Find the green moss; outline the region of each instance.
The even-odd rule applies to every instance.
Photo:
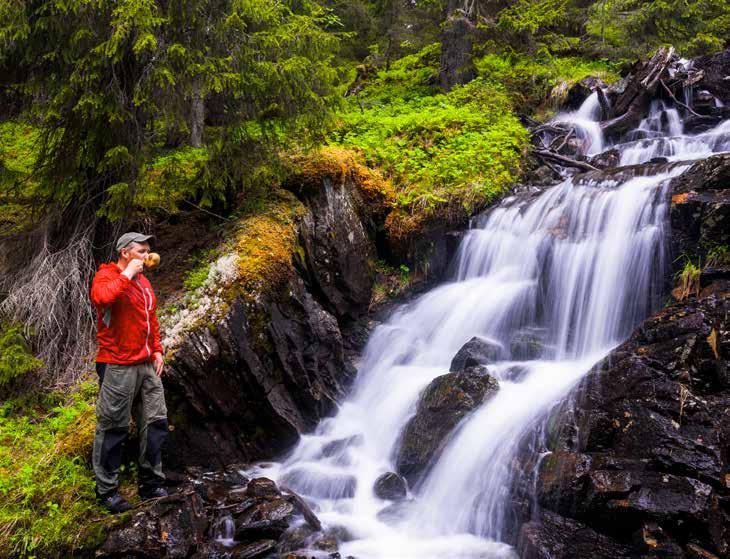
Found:
[[[0,557],[66,557],[82,549],[91,549],[100,543],[110,522],[118,522],[100,510],[95,502],[93,472],[90,465],[91,449],[95,425],[94,401],[97,391],[96,382],[85,382],[70,393],[54,393],[5,401],[0,408],[0,551]]]
[[[187,146],[165,151],[156,155],[142,167],[134,201],[135,205],[141,209],[152,210],[158,209],[171,213],[179,212],[179,206],[186,200],[197,199],[204,189],[209,196],[214,196],[213,192],[203,186],[208,184],[206,173],[209,156],[207,148],[194,148]],[[211,202],[212,198],[205,198],[200,202],[204,205]]]
[[[552,57],[545,53],[532,57],[525,54],[511,53],[489,53],[476,59],[475,64],[479,75],[488,82],[498,84],[508,92],[514,109],[522,113],[530,113],[538,110],[553,89],[560,84],[564,84],[566,88],[587,77],[592,76],[600,78],[609,83],[617,80],[619,75],[615,66],[604,60],[589,60],[578,57]]]
[[[292,258],[297,242],[295,224],[305,212],[304,207],[291,192],[278,190],[275,196],[265,201],[264,206],[259,212],[242,218],[236,225],[234,249],[239,257],[239,280],[236,286],[236,291],[249,295],[278,289],[281,285],[293,272]]]
[[[183,284],[186,291],[191,292],[202,287],[208,278],[210,273],[211,261],[215,255],[215,250],[207,249],[193,258],[193,267],[185,273],[185,277]],[[172,309],[173,312],[177,309]]]
[[[37,144],[39,136],[39,130],[30,124],[16,121],[0,122],[0,163],[5,170],[28,177],[32,171],[36,161],[37,153]]]

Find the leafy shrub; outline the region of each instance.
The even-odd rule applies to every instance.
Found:
[[[378,167],[392,180],[396,189],[397,202],[401,207],[430,212],[440,205],[456,200],[469,208],[476,207],[504,191],[516,178],[527,137],[526,132],[512,112],[508,98],[502,89],[478,80],[447,93],[393,100],[383,104],[373,104],[367,111],[353,110],[344,116],[342,127],[335,137],[335,142],[362,152],[368,165]]]
[[[16,326],[0,327],[0,388],[7,386],[20,377],[43,366],[43,362],[33,356],[30,351],[24,336],[20,327]]]
[[[546,53],[536,57],[532,57],[517,53],[490,53],[474,60],[479,75],[489,82],[498,83],[509,93],[514,109],[522,113],[528,113],[537,108],[548,96],[551,90],[561,82],[571,85],[588,76],[598,77],[609,83],[616,80],[619,76],[612,64],[604,60],[588,60],[578,57],[553,57]]]

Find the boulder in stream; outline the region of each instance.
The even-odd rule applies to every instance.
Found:
[[[387,500],[399,500],[404,499],[407,495],[407,483],[405,479],[399,475],[393,472],[386,472],[377,478],[374,484],[374,492],[377,497]]]
[[[475,336],[468,341],[456,354],[453,359],[450,366],[450,372],[458,372],[470,367],[481,365],[486,365],[495,362],[498,358],[502,349],[501,345],[489,340]]]
[[[418,404],[415,416],[408,422],[404,430],[396,462],[398,472],[413,486],[431,463],[440,453],[453,430],[466,415],[478,407],[498,391],[498,382],[487,373],[484,367],[473,367],[439,376],[431,382],[425,390]]]
[[[515,333],[510,342],[510,352],[513,359],[518,360],[531,360],[541,358],[548,358],[555,350],[547,345],[545,340],[547,333],[545,329],[531,328],[525,328]]]

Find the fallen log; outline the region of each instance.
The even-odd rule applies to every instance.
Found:
[[[624,90],[617,98],[614,104],[614,114],[620,115],[601,122],[600,126],[606,134],[618,134],[635,127],[643,117],[649,104],[675,55],[674,47],[661,47],[650,60],[638,64],[632,72],[630,81]]]
[[[665,81],[660,81],[661,85],[662,85],[666,92],[674,102],[676,104],[682,107],[697,118],[704,119],[712,120],[714,117],[699,114],[693,110],[690,106],[678,100],[677,98],[668,86],[663,82]]]
[[[550,151],[542,150],[535,150],[533,153],[540,158],[554,161],[564,166],[572,167],[587,171],[596,171],[599,169],[586,162],[573,159]]]

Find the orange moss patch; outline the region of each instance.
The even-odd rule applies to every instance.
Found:
[[[409,242],[413,237],[423,230],[428,220],[428,215],[421,213],[409,213],[401,209],[390,212],[385,221],[385,226],[389,239],[397,246],[402,246]]]
[[[253,215],[242,220],[237,227],[236,243],[235,248],[239,256],[240,285],[247,292],[269,290],[279,285],[290,276],[293,271],[292,257],[297,248],[297,221],[306,213],[303,205],[295,199],[291,193],[280,192],[278,198],[268,202],[265,208]]]
[[[323,180],[328,179],[337,184],[342,184],[349,180],[359,194],[363,207],[358,209],[363,211],[368,215],[385,215],[394,207],[396,197],[392,182],[383,178],[380,173],[367,167],[360,162],[358,154],[350,150],[331,146],[322,148],[310,154],[293,156],[292,161],[294,168],[292,175],[285,181],[284,187],[297,193],[311,189],[320,189]]]
[[[676,194],[672,196],[672,200],[671,198],[673,204],[681,204],[686,203],[689,197],[689,193],[679,193],[681,194]]]

